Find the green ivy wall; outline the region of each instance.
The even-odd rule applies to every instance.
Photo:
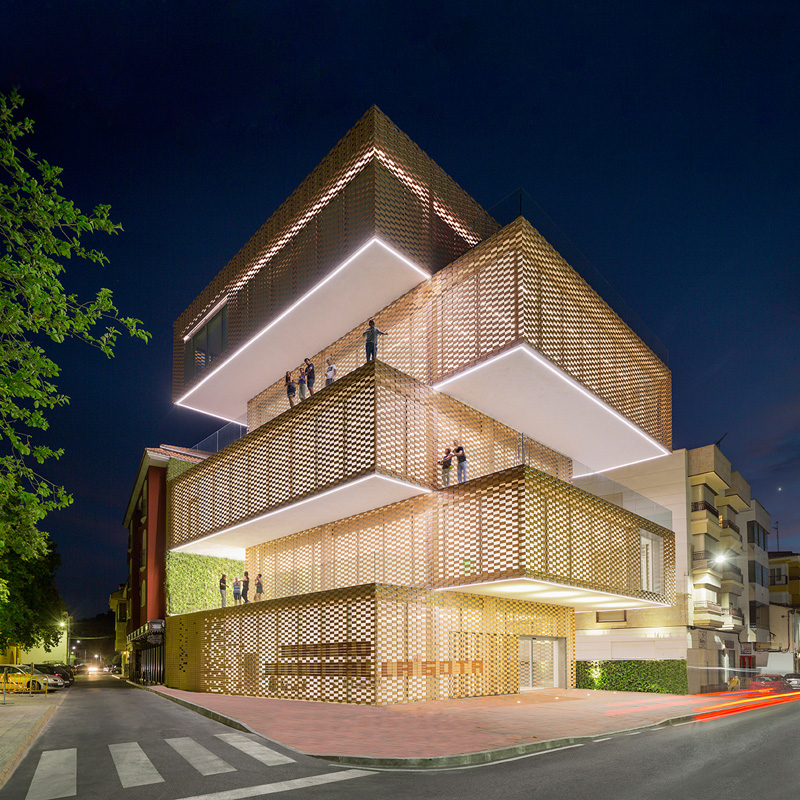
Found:
[[[234,576],[242,577],[245,569],[245,561],[186,553],[166,552],[166,606],[168,615],[182,614],[219,607],[221,603],[219,588],[219,580],[222,574],[228,575],[228,600],[231,605],[233,601],[231,588]]]
[[[576,688],[605,690],[679,694],[688,694],[687,667],[685,660],[606,660],[602,661],[576,661]]]

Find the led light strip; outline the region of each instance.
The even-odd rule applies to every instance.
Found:
[[[527,582],[536,585],[542,584],[557,587],[564,590],[571,589],[577,592],[590,592],[594,594],[599,594],[627,601],[638,601],[639,598],[599,590],[573,586],[569,584],[559,583],[536,578],[520,577],[516,578],[499,579],[494,581],[484,581],[456,586],[440,587],[433,591],[465,591],[477,586],[494,585],[505,583]],[[634,606],[630,609],[653,607],[651,606],[671,607],[671,604],[647,600],[642,598],[640,602],[650,604],[646,606]],[[559,598],[542,598],[542,602],[546,604],[548,599],[555,600]],[[627,610],[616,607],[612,610]],[[549,603],[559,605],[562,603]]]
[[[416,489],[418,494],[423,494],[432,492],[429,488],[418,486],[412,483],[378,473],[374,473],[354,480],[342,485],[316,494],[312,496],[266,513],[237,524],[171,548],[171,551],[176,552],[221,535],[266,519],[275,515],[285,513],[305,504],[327,497],[337,492],[377,478],[408,488]]]
[[[496,364],[497,362],[518,352],[524,353],[585,396],[601,408],[616,418],[650,444],[655,446],[660,452],[658,457],[662,455],[669,455],[670,451],[609,405],[589,391],[578,382],[548,360],[534,351],[530,345],[522,343],[482,363],[469,368],[433,385],[435,389],[439,390],[451,383],[488,366]]]

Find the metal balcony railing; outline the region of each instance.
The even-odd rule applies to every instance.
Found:
[[[722,614],[722,608],[720,604],[709,602],[694,602],[694,611],[697,613]]]
[[[722,528],[724,529],[728,528],[732,530],[741,536],[740,530],[737,524],[731,520],[722,520]]]
[[[731,573],[737,577],[739,581],[743,581],[743,573],[739,568],[732,564],[725,564],[723,568],[723,579],[727,579],[725,576]]]
[[[703,511],[703,510],[707,511],[716,517],[719,517],[719,511],[714,505],[707,501],[698,501],[696,502],[692,502],[691,507],[691,511],[694,512]]]

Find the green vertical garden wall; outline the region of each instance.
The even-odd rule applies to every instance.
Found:
[[[601,661],[576,661],[576,688],[605,690],[681,694],[688,694],[687,668],[685,660],[605,660]]]

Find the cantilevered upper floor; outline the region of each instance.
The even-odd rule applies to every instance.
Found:
[[[378,340],[380,359],[598,472],[667,454],[671,445],[671,375],[669,369],[559,255],[527,221],[521,217],[373,316],[377,326],[388,334]],[[364,322],[310,357],[319,369],[330,356],[342,375],[363,362]],[[248,403],[248,426],[253,429],[287,408],[283,381],[276,381]]]
[[[247,401],[283,374],[285,367],[324,347],[428,277],[498,229],[499,225],[376,107],[370,109],[192,303],[174,324],[173,401],[229,420],[243,416]]]

